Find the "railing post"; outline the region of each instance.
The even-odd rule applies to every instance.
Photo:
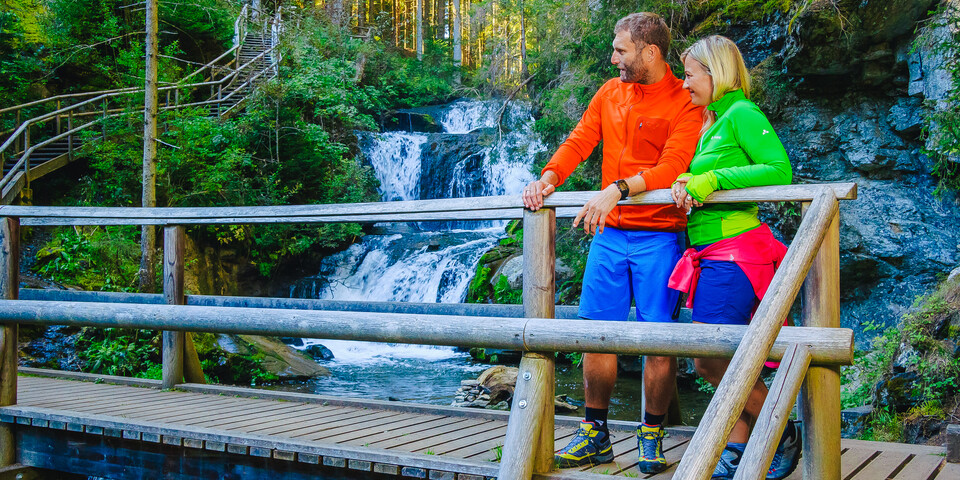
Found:
[[[19,108],[16,112],[16,117],[15,122],[14,129],[18,128],[21,123],[21,112]],[[15,153],[16,152],[23,151],[19,149],[19,145],[22,141],[18,139],[15,139],[14,146]]]
[[[498,479],[503,480],[529,480],[534,473],[546,473],[554,468],[554,418],[555,362],[553,352],[525,352],[522,358],[510,414]],[[554,270],[555,253],[556,211],[550,208],[545,208],[536,212],[524,211],[523,278],[523,301],[525,317],[554,318],[555,290]]]
[[[810,366],[801,393],[800,411],[803,422],[803,455],[801,459],[803,479],[838,480],[841,474],[841,465],[840,370],[838,366]],[[835,213],[804,284],[802,310],[803,326],[840,328],[839,249],[839,213]],[[809,204],[805,202],[802,209],[805,214]]]
[[[73,126],[73,111],[72,109],[68,111],[67,122],[67,131],[72,133],[68,133],[68,162],[73,162],[73,147],[74,149],[73,140],[73,132],[72,134]]]
[[[56,135],[59,135],[61,132],[61,115],[58,113],[56,116],[55,122],[56,126]],[[56,111],[59,111],[61,108],[61,101],[57,99],[56,106]]]
[[[178,305],[184,305],[184,248],[185,238],[183,226],[178,225],[164,227],[164,263],[163,286],[164,295],[167,304]],[[183,359],[185,339],[185,332],[179,331],[164,331],[162,335],[163,339],[162,366],[162,387],[166,389],[171,388],[183,382]]]
[[[14,300],[18,299],[19,277],[19,218],[4,217],[0,219],[0,300]],[[0,329],[0,407],[17,404],[18,324],[5,324]],[[7,466],[16,463],[16,453],[14,427],[11,423],[0,423],[0,466]]]

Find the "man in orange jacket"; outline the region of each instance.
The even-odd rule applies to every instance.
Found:
[[[534,211],[543,206],[543,197],[550,195],[594,149],[603,139],[602,184],[605,188],[588,201],[572,223],[575,229],[582,219],[585,231],[593,236],[584,276],[579,316],[585,319],[627,321],[632,299],[636,303],[637,321],[672,322],[679,295],[667,287],[667,280],[682,252],[686,214],[674,205],[618,206],[619,201],[648,190],[669,188],[675,179],[687,170],[696,147],[703,121],[702,108],[693,106],[681,80],[674,76],[665,60],[671,35],[663,19],[654,13],[635,13],[621,19],[616,25],[611,62],[619,67],[620,77],[607,81],[596,94],[576,127],[542,171],[542,177],[526,186],[522,195],[525,206]],[[617,374],[617,355],[586,353],[583,360],[586,415],[571,443],[557,452],[556,459],[560,468],[609,462],[614,458],[607,428],[607,410]],[[662,451],[663,421],[673,395],[677,361],[671,357],[647,356],[645,370],[645,413],[637,432],[640,472],[657,473],[668,466]]]

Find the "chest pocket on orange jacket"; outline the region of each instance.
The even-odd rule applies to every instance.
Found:
[[[657,118],[640,116],[634,134],[634,145],[636,154],[638,158],[658,157],[663,148],[668,137],[669,129],[669,121],[661,118]]]

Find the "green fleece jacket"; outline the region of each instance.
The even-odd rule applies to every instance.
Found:
[[[690,173],[680,177],[690,177],[686,190],[700,202],[714,191],[720,189],[733,189],[757,186],[790,184],[792,177],[791,166],[785,150],[767,118],[754,103],[746,98],[742,90],[734,90],[708,106],[708,110],[716,111],[717,119],[701,136],[695,155],[690,165]],[[757,227],[760,223],[757,217],[758,208],[756,203],[731,203],[727,204],[709,204],[692,210],[688,223],[688,232],[692,245],[704,245],[735,236]]]

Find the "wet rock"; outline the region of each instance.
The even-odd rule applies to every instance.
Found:
[[[952,281],[956,279],[960,278],[960,267],[957,267],[950,272],[948,276],[947,281]]]
[[[922,126],[922,105],[920,99],[913,97],[906,97],[904,98],[899,98],[896,103],[888,110],[887,122],[897,134],[907,139],[916,139],[921,132]]]
[[[296,337],[281,337],[280,340],[284,343],[295,347],[299,346],[303,346],[303,342],[302,338]]]
[[[315,344],[305,348],[303,352],[317,360],[331,360],[335,358],[333,352],[323,345],[319,344]]]
[[[389,131],[423,132],[436,133],[442,132],[442,128],[430,114],[420,112],[404,110],[399,110],[393,115],[384,119],[381,125],[382,130]]]
[[[855,2],[838,2],[834,0],[814,0],[807,3],[791,22],[791,34],[784,49],[784,61],[788,74],[809,79],[820,77],[825,79],[824,84],[835,83],[824,78],[841,76],[853,77],[868,85],[884,85],[896,76],[898,56],[890,45],[913,32],[917,21],[925,15],[935,0],[866,0]]]
[[[841,434],[842,438],[859,438],[863,433],[867,425],[867,420],[869,416],[874,410],[872,406],[863,406],[859,407],[845,409],[841,411]]]
[[[929,439],[936,436],[946,428],[947,423],[942,419],[931,416],[920,416],[913,418],[909,418],[905,421],[904,430],[904,439],[906,443],[915,444],[924,444]]]
[[[890,379],[879,382],[876,388],[876,397],[880,406],[888,406],[893,408],[898,412],[904,412],[921,401],[921,380],[919,376],[916,372],[909,371],[894,375]]]

